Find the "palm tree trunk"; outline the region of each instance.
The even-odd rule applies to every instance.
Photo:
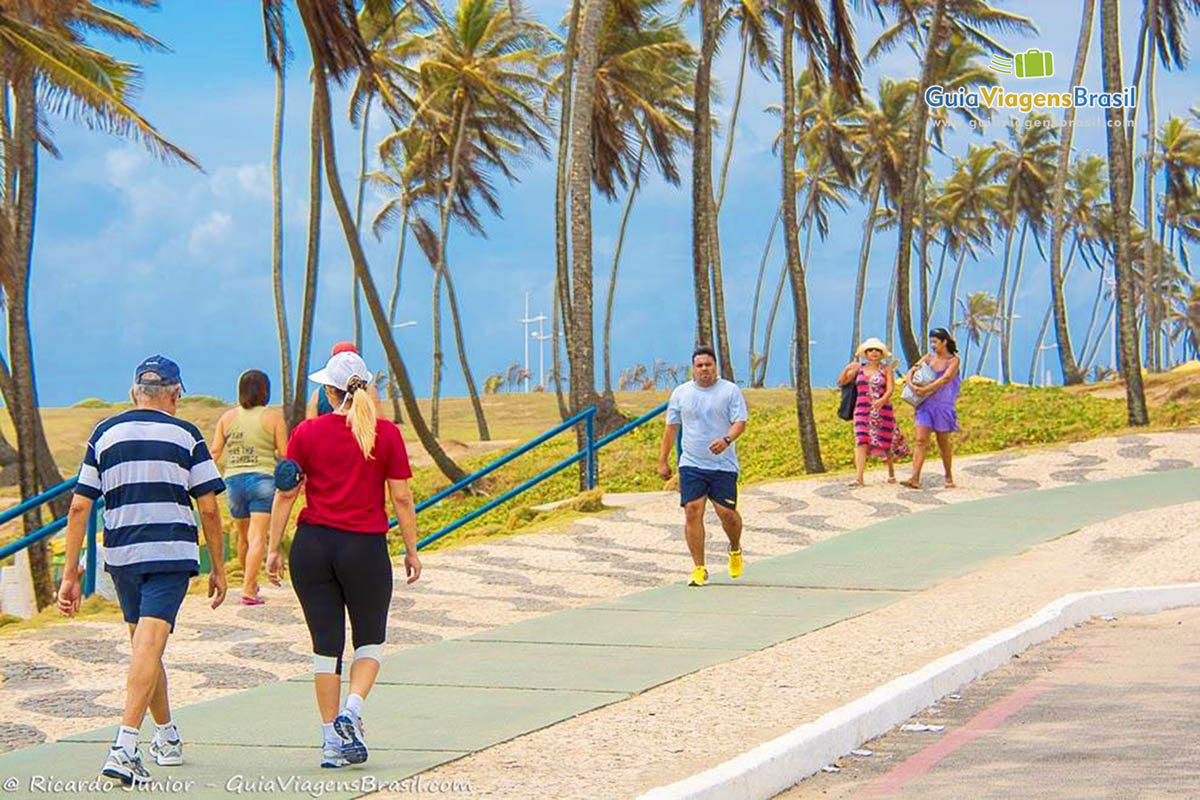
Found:
[[[1131,164],[1126,139],[1120,126],[1123,116],[1120,109],[1108,107],[1105,111],[1110,183],[1110,196],[1115,220],[1114,251],[1114,265],[1116,278],[1117,312],[1116,320],[1121,356],[1121,371],[1126,389],[1128,421],[1130,425],[1148,425],[1149,417],[1145,400],[1137,333],[1134,275],[1130,250],[1130,208],[1132,192]],[[1101,0],[1101,37],[1104,91],[1111,93],[1121,92],[1122,84],[1118,0]]]
[[[949,246],[949,236],[944,236],[943,248],[939,257],[938,267],[936,275],[933,281],[929,303],[929,315],[926,321],[926,329],[930,327],[929,320],[936,316],[937,310],[937,304],[943,279],[945,262]]]
[[[372,316],[387,358],[389,371],[398,378],[411,424],[420,442],[445,477],[452,481],[459,481],[467,475],[444,451],[427,427],[416,400],[404,363],[388,325],[386,315],[371,273],[338,175],[332,125],[332,115],[326,74],[323,65],[319,63],[314,66],[314,84],[317,100],[316,109],[328,188],[343,229],[353,264],[360,281],[369,312]],[[315,33],[309,20],[305,18],[305,25],[311,47]]]
[[[571,297],[569,267],[569,230],[568,207],[570,201],[568,176],[573,99],[573,81],[580,15],[583,0],[571,0],[566,43],[564,48],[560,98],[559,138],[556,167],[555,210],[556,275],[555,279],[556,307],[561,314],[561,325],[569,352],[571,347],[572,334]],[[565,420],[570,413],[563,400],[561,386],[562,378],[557,340],[554,345],[555,382],[561,416]]]
[[[433,436],[440,437],[440,404],[442,372],[444,357],[441,342],[441,289],[443,274],[435,269],[432,297],[432,368],[430,403],[430,428]]]
[[[35,79],[32,73],[23,73],[12,82],[15,104],[11,148],[5,148],[5,158],[14,161],[18,176],[16,194],[8,196],[16,253],[8,259],[12,282],[5,292],[8,296],[8,349],[12,360],[13,404],[10,409],[16,433],[18,456],[18,475],[22,500],[38,494],[39,481],[37,435],[40,424],[32,345],[32,338],[28,311],[37,192],[37,112]],[[44,540],[28,548],[36,603],[39,610],[53,601],[55,592],[51,572],[48,542]],[[31,533],[41,525],[41,511],[35,510],[23,516],[24,533]]]
[[[361,123],[359,162],[359,174],[357,186],[356,207],[354,220],[356,230],[362,231],[362,216],[365,193],[367,161],[369,122],[370,112],[373,98],[368,94],[363,112]],[[352,271],[352,314],[353,336],[356,347],[361,353],[363,345],[363,330],[361,314],[359,281]]]
[[[388,323],[389,331],[395,331],[395,320],[401,288],[402,267],[404,262],[409,214],[409,204],[405,198],[400,229],[394,275],[394,284],[388,307]],[[393,408],[393,421],[398,424],[403,421],[398,390],[398,383],[395,375],[389,375],[389,395]]]
[[[1028,383],[1032,386],[1036,377],[1036,368],[1053,315],[1054,309],[1053,298],[1047,306],[1033,351]],[[1078,240],[1075,238],[1064,269],[1062,278],[1064,282],[1070,274]]]
[[[44,490],[63,482],[63,477],[59,471],[48,443],[40,415],[36,415],[35,442],[38,486]],[[0,394],[13,422],[15,431],[16,423],[13,411],[17,406],[16,385],[8,364],[0,354]],[[56,519],[66,514],[69,506],[69,496],[64,495],[49,503]]]
[[[712,295],[714,310],[717,352],[722,378],[731,382],[735,380],[729,340],[723,288],[722,264],[716,207],[712,199],[711,180],[707,194],[709,206],[707,227],[709,238],[709,251],[711,271]]]
[[[284,101],[284,71],[280,68],[275,70],[275,103],[271,162],[272,184],[272,281],[280,355],[282,406],[285,410],[290,408],[293,393],[290,336],[288,326],[283,277],[283,230],[282,157]]]
[[[929,313],[930,299],[928,253],[928,234],[929,222],[927,210],[927,193],[924,186],[924,180],[922,175],[922,186],[919,196],[919,214],[921,222],[919,233],[919,281],[921,334],[922,338],[928,335],[929,325]]]
[[[552,379],[554,383],[557,404],[561,420],[567,419],[570,415],[568,406],[562,388],[562,367],[560,349],[560,320],[561,296],[556,289],[552,306]],[[556,288],[558,283],[556,279]]]
[[[1113,320],[1113,316],[1116,309],[1116,299],[1114,295],[1114,299],[1109,303],[1105,316],[1104,321],[1092,346],[1090,352],[1085,361],[1084,371],[1090,370],[1094,363],[1104,342],[1105,334]]]
[[[850,357],[853,357],[862,338],[862,312],[868,275],[869,259],[882,183],[877,173],[873,173],[870,180],[871,187],[869,191],[871,198],[863,225],[863,236],[856,279],[852,333],[850,348]]]
[[[600,410],[596,417],[597,429],[604,430],[613,423],[595,390],[594,353],[591,183],[592,177],[592,117],[603,21],[609,0],[586,0],[579,29],[578,65],[570,137],[571,276],[572,290],[571,316],[572,334],[568,343],[571,408],[576,411],[595,405]],[[586,465],[580,461],[580,488],[586,488]],[[581,449],[585,441],[582,426],[576,426],[577,442]]]
[[[314,324],[315,308],[317,303],[323,173],[321,139],[322,135],[317,110],[319,103],[319,91],[314,81],[310,128],[310,173],[309,190],[310,194],[305,279],[302,297],[301,321],[296,364],[296,378],[292,404],[288,417],[289,427],[293,428],[305,419],[307,401],[309,365]]]
[[[622,215],[610,275],[606,303],[603,333],[603,351],[604,393],[612,395],[611,370],[611,328],[618,269],[627,226],[634,200],[639,188],[647,139],[646,131],[643,127],[641,134],[634,178]]]
[[[933,80],[935,64],[944,33],[943,21],[948,0],[935,0],[926,49],[923,59],[921,79],[914,110],[910,139],[905,154],[905,169],[900,209],[899,238],[896,265],[896,291],[900,344],[909,363],[913,363],[921,357],[921,348],[913,332],[910,293],[910,270],[912,253],[913,217],[919,202],[918,193],[923,182],[926,141],[925,131],[929,108],[923,99]]]
[[[796,206],[795,166],[796,162],[795,117],[795,91],[793,57],[793,39],[795,35],[795,6],[788,4],[786,21],[782,34],[782,82],[783,86],[782,153],[781,162],[784,228],[788,270],[794,301],[796,353],[795,357],[796,397],[799,437],[806,473],[819,473],[825,471],[821,458],[811,390],[808,309],[804,266],[800,260]]]
[[[725,146],[715,203],[718,214],[722,206],[726,188],[726,182],[734,145],[735,134],[743,92],[749,49],[749,40],[748,36],[743,35],[738,76],[726,137]]]
[[[1061,262],[1061,253],[1066,224],[1065,215],[1053,212],[1050,216],[1052,225],[1050,261],[1052,310],[1059,357],[1065,385],[1073,385],[1083,382],[1084,376],[1077,365],[1070,335]],[[1063,125],[1059,132],[1057,163],[1051,197],[1052,209],[1056,210],[1064,208],[1076,109],[1072,105],[1064,110]],[[1071,86],[1081,85],[1090,46],[1096,0],[1084,0],[1071,82]]]
[[[780,272],[769,313],[767,319],[763,345],[764,349],[760,363],[757,386],[764,386],[768,367],[772,341],[772,334],[777,312],[781,302],[784,287],[788,274],[788,267],[785,262],[781,267]]]
[[[456,347],[472,407],[476,418],[477,428],[481,441],[490,441],[490,436],[481,402],[466,354],[458,305],[447,263],[447,251],[451,205],[456,194],[461,171],[461,162],[468,118],[471,112],[469,98],[460,110],[454,141],[450,155],[451,171],[447,194],[441,212],[441,228],[436,267],[445,280],[455,337]]]
[[[962,272],[967,252],[967,248],[965,244],[960,251],[956,263],[955,272],[952,281],[950,293],[950,309],[948,329],[952,332],[955,330],[955,326],[958,297],[958,293]],[[967,364],[967,359],[964,352],[963,364]]]
[[[773,241],[782,212],[781,208],[774,217],[764,249],[756,282],[749,338],[749,354],[748,373],[752,386],[762,386],[756,382],[758,354],[755,349],[755,340],[762,285]]]
[[[693,137],[692,213],[693,279],[697,322],[695,343],[711,346],[713,342],[712,305],[710,282],[711,247],[712,239],[708,230],[710,218],[708,211],[711,200],[711,72],[717,37],[717,0],[699,0],[701,45],[696,71],[693,108],[694,120]]]
[[[885,314],[884,329],[886,332],[886,345],[889,351],[894,352],[894,340],[896,328],[896,303],[897,281],[897,271],[894,265],[889,284],[889,289],[887,299],[885,306]]]
[[[1155,78],[1157,58],[1155,45],[1159,31],[1158,0],[1147,0],[1146,13],[1149,18],[1149,31],[1148,36],[1149,56],[1146,68],[1144,99],[1147,114],[1146,125],[1146,154],[1143,163],[1144,213],[1143,222],[1145,230],[1143,260],[1146,314],[1147,359],[1151,370],[1157,372],[1162,370],[1159,354],[1160,328],[1160,304],[1156,284],[1158,270],[1155,243],[1156,216],[1155,201],[1155,156],[1157,135],[1156,120]]]
[[[1007,221],[1003,265],[996,297],[997,303],[997,313],[1000,317],[1001,340],[1003,341],[1005,291],[1007,286],[1013,238],[1016,226],[1014,214],[1010,213]],[[993,330],[989,328],[984,337],[981,347],[980,356],[976,369],[976,373],[982,375],[984,362],[989,351],[993,334]]]
[[[1015,313],[1020,281],[1022,275],[1026,241],[1030,226],[1030,222],[1026,219],[1018,245],[1016,262],[1013,274],[1011,290],[1007,297],[1007,307],[1004,312],[1005,318],[1002,325],[1001,353],[1003,382],[1007,384],[1012,382],[1011,354],[1013,334],[1013,328],[1016,317]]]
[[[1081,360],[1089,349],[1092,335],[1103,296],[1103,290],[1105,283],[1105,263],[1107,259],[1099,259],[1092,253],[1090,259],[1091,248],[1090,243],[1080,247],[1080,253],[1082,257],[1097,265],[1098,273],[1096,292],[1088,325],[1080,352]],[[1081,372],[1085,371],[1081,364]]]

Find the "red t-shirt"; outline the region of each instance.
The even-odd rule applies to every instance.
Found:
[[[404,442],[397,426],[388,420],[377,420],[376,436],[371,459],[365,459],[344,415],[330,413],[303,422],[295,428],[289,439],[287,457],[299,464],[307,478],[306,489],[307,506],[300,513],[299,522],[367,534],[385,533],[389,525],[385,503],[385,483],[387,479],[409,479],[412,474]]]

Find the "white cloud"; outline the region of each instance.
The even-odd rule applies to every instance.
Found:
[[[233,225],[232,217],[226,212],[214,211],[192,228],[188,240],[189,251],[194,255],[204,255],[210,248],[222,245],[229,240]]]

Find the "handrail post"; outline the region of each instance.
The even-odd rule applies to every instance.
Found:
[[[596,487],[596,469],[595,448],[594,425],[594,414],[589,414],[586,418],[585,422],[586,438],[586,465],[587,487],[590,491]]]
[[[94,504],[88,519],[85,570],[82,591],[84,598],[89,597],[95,592],[96,580],[96,573],[98,566],[97,541],[103,501],[99,500]]]

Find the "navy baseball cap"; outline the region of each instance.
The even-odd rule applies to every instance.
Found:
[[[149,385],[166,386],[178,384],[184,390],[179,367],[173,360],[161,355],[153,355],[142,361],[137,367],[135,373],[135,382],[142,385]],[[142,378],[146,373],[152,373],[158,376],[157,379]]]

